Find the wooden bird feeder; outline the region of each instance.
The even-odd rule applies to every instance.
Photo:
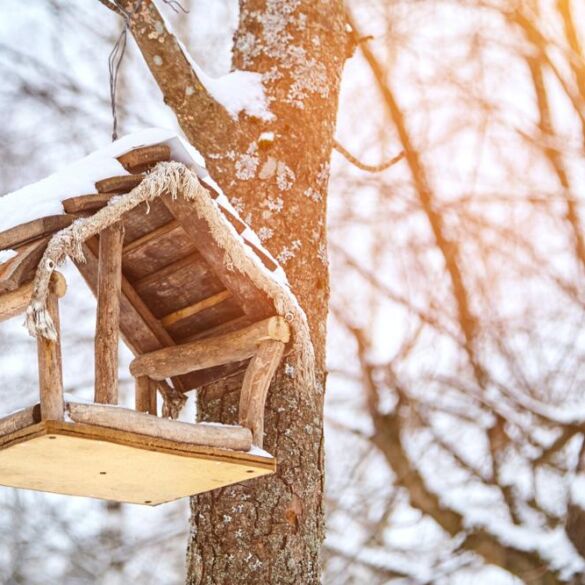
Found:
[[[83,244],[85,261],[75,263],[97,299],[95,346],[95,403],[81,403],[63,400],[61,343],[37,336],[40,403],[0,419],[0,485],[141,504],[154,505],[273,473],[277,463],[262,448],[264,405],[269,385],[291,335],[286,320],[278,316],[268,296],[245,274],[225,263],[225,250],[212,235],[209,223],[197,214],[189,200],[164,196],[136,207]],[[156,163],[176,157],[189,164],[189,154],[170,141],[132,149],[116,157],[121,169],[120,176],[102,178],[95,182],[96,192],[63,200],[64,214],[36,219],[0,232],[0,249],[13,249],[15,256],[0,265],[0,322],[26,311],[33,294],[33,278],[50,237],[79,218],[93,217],[114,197],[132,191]],[[181,422],[157,415],[157,396],[180,401],[185,392],[223,380],[245,369],[237,425]],[[238,244],[249,248],[266,273],[281,270],[228,205],[220,203],[223,196],[202,180],[207,192]],[[120,334],[136,356],[129,369],[135,379],[135,410],[118,406],[118,338]],[[59,332],[59,301],[68,289],[62,274],[52,272],[46,308]]]

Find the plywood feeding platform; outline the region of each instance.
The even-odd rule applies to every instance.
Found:
[[[0,261],[0,321],[26,311],[29,330],[37,337],[40,403],[0,419],[0,485],[143,504],[154,505],[273,473],[277,462],[262,449],[264,430],[264,407],[269,385],[291,338],[288,321],[276,312],[274,296],[291,295],[280,268],[209,177],[197,155],[175,135],[151,132],[146,144],[126,138],[74,165],[69,176],[51,176],[42,186],[54,189],[58,214],[40,217],[24,217],[27,221],[7,226],[3,221],[14,197],[34,210],[40,189],[34,188],[0,198],[0,252],[9,260]],[[98,301],[95,341],[95,394],[93,404],[65,401],[63,394],[58,300],[66,294],[66,281],[54,268],[67,255],[71,256]],[[233,376],[244,371],[238,424],[188,423],[175,420],[185,400],[184,393]],[[120,335],[136,356],[129,369],[135,378],[136,410],[118,407],[118,340]],[[62,185],[72,186],[81,172],[89,173],[96,193],[62,193]],[[104,168],[118,171],[117,176],[104,176]],[[157,399],[163,397],[162,417]]]

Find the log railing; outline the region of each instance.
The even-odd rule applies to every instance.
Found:
[[[264,409],[268,388],[284,352],[285,345],[290,339],[290,328],[282,317],[275,316],[230,333],[187,343],[177,346],[163,348],[137,357],[130,365],[130,371],[137,380],[137,410],[140,403],[140,410],[146,411],[149,393],[148,388],[154,380],[161,380],[195,371],[240,361],[251,358],[244,377],[240,400],[239,421],[242,426],[251,430],[255,445],[261,447],[263,443]]]

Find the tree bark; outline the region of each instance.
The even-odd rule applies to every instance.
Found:
[[[317,384],[316,388],[299,388],[290,357],[284,361],[267,396],[264,447],[278,458],[277,475],[198,496],[192,500],[192,532],[188,555],[188,585],[235,584],[315,584],[320,582],[320,549],[324,534],[323,495],[324,484],[322,411],[325,380],[325,338],[329,289],[326,250],[326,195],[340,77],[345,55],[346,36],[341,2],[245,0],[240,3],[240,25],[235,37],[234,67],[263,72],[275,120],[267,124],[247,119],[232,150],[222,148],[210,154],[223,188],[286,271],[294,291],[308,316],[316,354]],[[205,418],[236,422],[241,377],[232,380],[233,392],[220,395],[211,388],[201,393],[199,404]],[[258,140],[263,131],[274,132],[274,141]]]
[[[274,120],[267,122],[241,115],[236,122],[206,92],[151,0],[143,0],[130,20],[130,28],[148,66],[189,141],[205,155],[211,173],[287,272],[289,281],[308,317],[316,356],[316,387],[301,387],[295,375],[294,356],[289,356],[276,375],[267,399],[265,448],[279,458],[278,474],[193,498],[187,582],[191,584],[317,584],[320,579],[320,549],[324,534],[323,509],[323,436],[322,415],[325,381],[325,340],[329,289],[326,238],[326,196],[340,80],[348,42],[341,0],[240,0],[240,24],[235,36],[234,67],[262,73]],[[199,393],[199,411],[202,419],[237,423],[241,376],[220,383],[227,392],[216,393],[212,386]],[[117,2],[129,12],[135,8],[132,0]]]

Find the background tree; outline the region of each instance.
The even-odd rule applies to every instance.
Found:
[[[346,4],[359,48],[346,64],[337,137],[359,159],[375,165],[404,151],[405,159],[380,174],[366,173],[334,154],[328,208],[332,287],[326,419],[328,531],[323,581],[332,585],[406,583],[461,584],[580,583],[584,572],[581,452],[584,426],[582,202],[585,100],[583,6],[570,0],[351,1]],[[268,92],[275,98],[276,139],[269,149],[247,150],[267,124],[241,118],[242,134],[224,137],[234,154],[228,161],[212,157],[227,152],[196,141],[213,139],[218,113],[193,110],[207,131],[191,138],[207,154],[224,187],[291,274],[303,303],[318,289],[311,320],[317,324],[328,290],[318,288],[323,250],[313,247],[309,228],[294,237],[297,226],[324,218],[323,188],[315,193],[303,185],[315,176],[293,166],[306,145],[311,160],[328,161],[331,132],[319,148],[302,128],[330,98],[308,91],[308,114],[284,100],[300,88],[281,59],[297,45],[288,40],[284,55],[263,46],[264,22],[283,23],[266,9],[294,5],[286,2],[246,3],[238,16],[235,3],[185,2],[188,16],[160,3],[168,19],[200,63],[215,74],[228,72],[232,32],[236,32],[234,66],[268,73]],[[4,118],[1,133],[3,192],[34,180],[110,139],[107,57],[125,21],[100,5],[45,1],[33,9],[9,0],[0,50]],[[2,491],[0,575],[2,581],[35,585],[42,574],[67,583],[116,583],[130,578],[179,583],[187,520],[181,504],[147,512],[128,507],[106,517],[99,504]],[[291,556],[286,578],[310,565],[296,562],[301,550],[316,560],[316,541],[307,537],[322,526],[320,516],[299,515],[298,472],[306,464],[293,456],[310,443],[287,438],[304,424],[295,418],[288,390],[273,394],[268,427],[278,429],[277,448],[294,453],[272,491],[248,486],[194,501],[189,580],[198,583],[215,539],[226,548],[250,549],[250,558],[215,555],[218,573],[234,569],[254,583]],[[121,69],[119,121],[121,134],[145,125],[173,125],[172,113],[161,111],[159,91],[131,41]],[[294,9],[283,31],[306,49],[313,41],[309,19],[331,44],[342,20],[321,20],[304,4],[298,6],[309,18],[304,32]],[[289,190],[259,178],[270,158],[281,162],[281,183],[294,171],[296,180]],[[231,398],[219,404],[210,388],[203,393],[202,407],[230,416]],[[24,359],[12,371],[19,388],[33,388]],[[13,348],[26,339],[17,322],[0,340]],[[261,53],[251,57],[243,27],[260,36]],[[67,334],[67,342],[84,351],[75,337],[91,331],[91,323]],[[67,310],[90,314],[82,299],[70,299]],[[122,530],[125,546],[114,553],[112,535]],[[269,60],[285,71],[283,78],[273,80]],[[21,45],[24,34],[34,35],[38,49]],[[307,467],[314,478],[315,451],[309,450]],[[92,382],[86,380],[69,389],[83,394]],[[69,380],[84,380],[71,363]],[[296,122],[280,128],[281,115]],[[235,491],[242,508],[232,509]],[[247,537],[235,534],[253,524]],[[282,371],[278,383],[293,381]],[[284,550],[273,556],[276,541]]]

